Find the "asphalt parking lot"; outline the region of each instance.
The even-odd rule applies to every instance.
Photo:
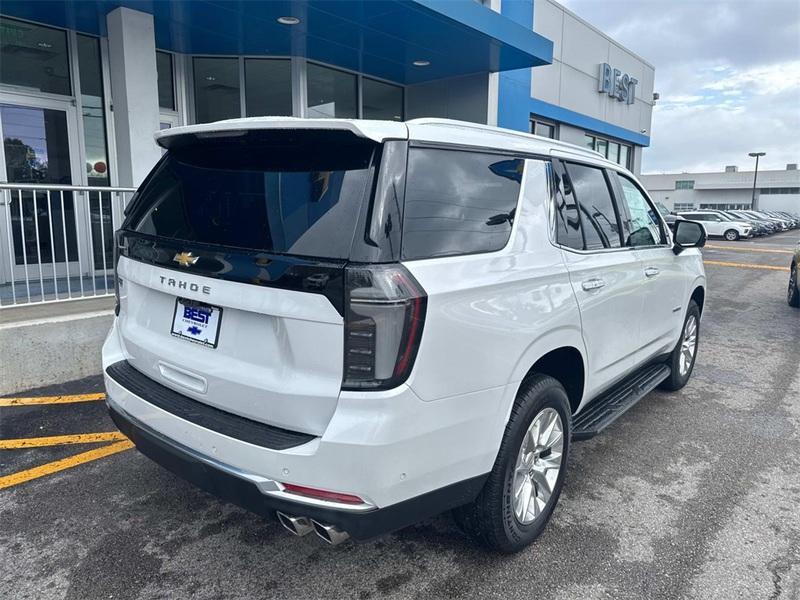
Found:
[[[315,536],[293,538],[281,527],[202,493],[138,454],[106,417],[99,377],[15,395],[23,400],[0,399],[0,599],[298,598],[643,598],[800,599],[800,313],[784,301],[790,253],[800,233],[790,232],[764,239],[738,242],[711,241],[704,251],[709,282],[698,360],[691,383],[678,394],[652,393],[599,437],[574,445],[566,485],[553,519],[540,541],[515,557],[489,555],[467,542],[447,514],[372,542],[328,547]]]

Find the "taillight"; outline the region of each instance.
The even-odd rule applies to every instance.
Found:
[[[346,290],[343,390],[375,390],[392,388],[404,382],[411,372],[422,335],[427,302],[427,297],[421,286],[401,264],[386,265],[348,266],[345,273]]]
[[[116,231],[113,238],[113,274],[115,298],[115,307],[114,311],[116,316],[119,316],[121,304],[120,297],[120,287],[122,286],[122,282],[119,277],[118,270],[118,265],[120,254],[120,249],[123,242],[122,231]]]

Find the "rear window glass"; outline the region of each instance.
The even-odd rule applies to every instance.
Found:
[[[134,205],[129,227],[140,233],[166,238],[213,245],[311,257],[348,258],[361,205],[368,190],[370,166],[377,144],[358,139],[302,135],[298,138],[286,137],[256,141],[249,136],[207,140],[170,150],[143,188]]]
[[[524,160],[508,156],[451,150],[412,148],[409,153],[403,225],[402,256],[406,260],[494,251],[503,248],[509,240],[519,194]]]

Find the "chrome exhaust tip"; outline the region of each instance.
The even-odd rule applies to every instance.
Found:
[[[304,536],[315,530],[315,528],[307,517],[297,517],[285,514],[279,511],[276,511],[277,516],[279,521],[288,531],[297,536]]]
[[[324,524],[312,519],[311,522],[312,522],[315,533],[326,542],[332,545],[337,545],[345,541],[350,537],[348,533],[339,529],[333,525]]]

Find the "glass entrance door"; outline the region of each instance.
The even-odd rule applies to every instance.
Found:
[[[71,192],[54,189],[14,190],[0,192],[0,238],[3,242],[0,252],[0,273],[4,282],[15,281],[35,285],[37,294],[47,295],[54,278],[78,277],[89,269],[79,261],[79,246],[86,237],[83,233],[86,221],[85,207]],[[0,93],[0,134],[3,143],[0,152],[0,178],[9,183],[48,185],[69,185],[82,183],[78,168],[77,121],[75,108],[69,102],[35,98],[22,100]]]

